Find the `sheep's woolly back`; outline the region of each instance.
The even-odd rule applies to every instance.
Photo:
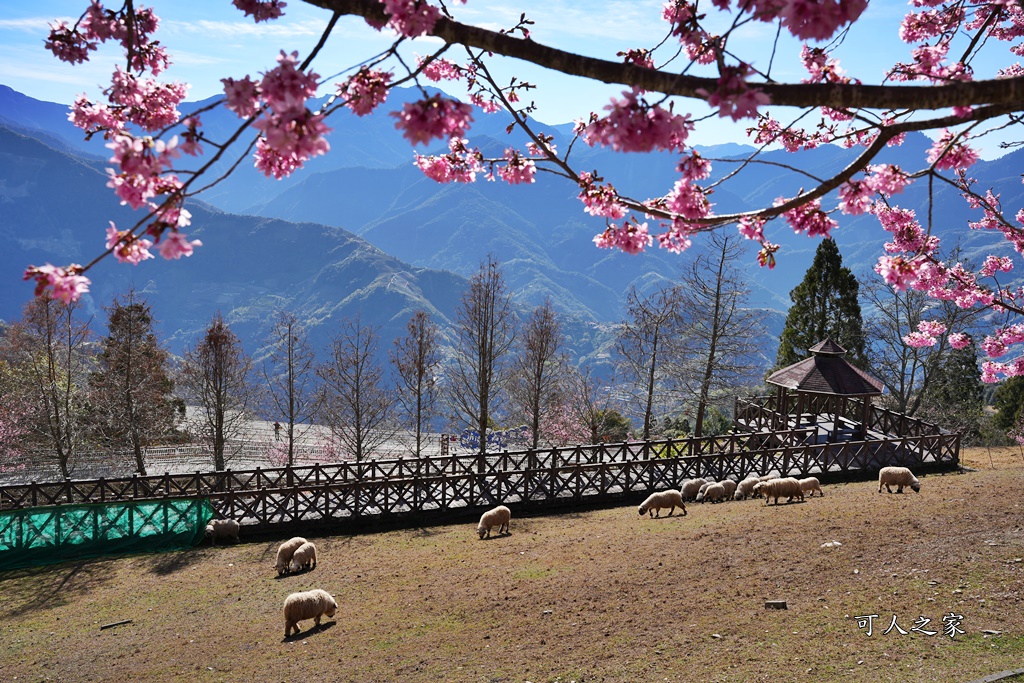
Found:
[[[823,497],[823,492],[821,489],[819,481],[816,477],[807,477],[799,480],[801,488],[804,493],[809,493],[809,497],[812,497],[815,492],[816,492]]]
[[[777,506],[779,497],[786,497],[791,500],[796,497],[802,501],[804,498],[802,489],[798,480],[792,477],[776,478],[761,482],[754,487],[754,491],[764,495],[766,499],[765,504],[767,505],[769,499],[773,498]]]
[[[308,619],[314,619],[319,626],[321,616],[333,617],[337,609],[337,603],[331,595],[322,589],[314,589],[309,591],[292,593],[285,599],[283,609],[286,626],[285,638],[289,635],[292,628],[298,633],[297,622]]]
[[[709,484],[703,493],[703,501],[714,502],[724,500],[726,497],[726,488],[721,482]]]
[[[904,487],[911,487],[915,492],[919,492],[920,488],[920,482],[907,467],[888,466],[883,468],[879,472],[879,491],[880,493],[883,485],[887,487],[897,486],[900,491]]]
[[[680,489],[680,493],[685,500],[695,499],[700,489],[706,482],[706,480],[702,478],[697,478],[684,481],[684,482]]]
[[[674,489],[670,489],[664,491],[652,493],[638,508],[638,515],[656,513],[651,516],[660,516],[660,509],[669,509],[670,516],[676,507],[682,510],[683,515],[686,515],[686,510],[682,498],[681,491]]]
[[[725,496],[724,499],[727,500],[733,496],[736,489],[738,485],[734,480],[730,479],[725,479],[719,482],[724,488],[725,492]]]
[[[219,539],[233,539],[238,541],[240,525],[236,520],[230,519],[213,519],[206,525],[205,532],[206,537],[210,538],[213,544]]]
[[[305,538],[299,537],[294,537],[284,542],[278,548],[275,567],[279,574],[283,574],[287,571],[293,555],[297,549],[307,542]]]
[[[733,496],[734,500],[742,500],[751,495],[755,485],[760,483],[760,479],[756,477],[747,477],[737,485],[736,489]]]
[[[481,517],[477,529],[480,538],[489,537],[491,528],[497,526],[499,534],[508,532],[509,528],[511,513],[510,509],[505,506],[501,505],[485,512]]]
[[[315,544],[307,541],[295,550],[289,565],[290,572],[296,572],[304,568],[315,568],[317,560],[317,552]]]

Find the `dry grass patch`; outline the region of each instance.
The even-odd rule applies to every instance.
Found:
[[[974,473],[922,476],[922,493],[877,494],[877,481],[826,486],[824,497],[775,507],[758,500],[687,506],[687,517],[638,517],[635,505],[546,516],[513,517],[510,536],[478,541],[473,514],[463,524],[353,536],[314,537],[320,562],[313,572],[277,579],[273,566],[277,540],[62,565],[0,574],[0,667],[6,680],[111,681],[471,681],[822,681],[967,681],[996,671],[1024,666],[1024,540],[1020,491],[1024,462],[1017,448],[964,453]],[[282,601],[289,592],[324,587],[338,599],[340,611],[317,632],[305,621],[300,636],[283,641]],[[920,616],[931,619],[928,629],[941,631],[943,616],[962,614],[962,635],[882,634],[896,614],[898,627],[909,631]],[[870,638],[854,617],[877,613]],[[788,610],[765,610],[764,600],[787,600]],[[101,631],[100,625],[123,619],[133,623]],[[832,539],[843,545],[821,548]]]

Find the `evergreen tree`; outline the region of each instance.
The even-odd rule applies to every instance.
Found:
[[[863,369],[867,367],[862,319],[859,301],[859,284],[851,270],[842,266],[842,258],[833,239],[824,239],[818,246],[813,262],[801,283],[789,293],[793,303],[787,315],[785,326],[780,338],[776,367],[785,367],[808,357],[810,348],[827,337],[847,349],[847,360]]]
[[[994,395],[994,406],[997,411],[994,417],[994,426],[1004,432],[1011,430],[1018,423],[1024,404],[1024,376],[1016,376],[1006,380],[998,385]]]

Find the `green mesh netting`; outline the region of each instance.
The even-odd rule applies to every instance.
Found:
[[[24,567],[117,554],[164,551],[193,546],[203,539],[206,525],[213,516],[214,510],[209,499],[175,500],[45,507],[0,512],[0,571]]]

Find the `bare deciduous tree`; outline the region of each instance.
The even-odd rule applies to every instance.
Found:
[[[643,418],[642,438],[646,440],[652,437],[654,404],[670,392],[665,370],[671,351],[670,339],[678,322],[678,294],[675,287],[664,287],[648,295],[643,294],[634,287],[627,293],[627,318],[620,326],[616,340],[616,349],[625,385],[637,403],[642,406]]]
[[[476,430],[478,434],[478,452],[485,453],[487,431],[494,413],[500,404],[499,392],[505,379],[505,357],[515,341],[515,319],[511,304],[511,298],[498,263],[491,254],[473,277],[456,311],[456,338],[455,361],[452,368],[449,395],[456,420],[460,421]]]
[[[309,344],[305,329],[294,314],[286,311],[280,311],[267,339],[268,358],[263,367],[263,376],[266,382],[268,408],[276,422],[278,415],[284,419],[287,442],[287,465],[294,465],[295,445],[303,425],[308,429],[317,414],[319,399],[315,381],[315,355]]]
[[[395,340],[390,359],[396,370],[398,383],[397,399],[414,431],[415,436],[413,454],[418,458],[422,452],[424,427],[436,413],[436,371],[442,360],[438,340],[438,329],[426,311],[420,310],[414,313],[407,324],[407,336]]]
[[[113,448],[128,446],[131,450],[137,472],[146,475],[144,449],[161,438],[172,434],[184,406],[173,398],[174,384],[168,373],[169,353],[159,345],[154,332],[154,322],[149,305],[131,289],[127,294],[116,299],[108,310],[108,335],[101,340],[97,371],[90,376],[90,397],[94,415],[94,424],[101,439]]]
[[[19,392],[28,411],[25,417],[30,429],[29,436],[34,443],[53,453],[63,477],[70,477],[75,456],[87,440],[87,391],[90,354],[86,349],[89,338],[89,321],[81,321],[76,316],[78,303],[65,304],[48,296],[40,296],[29,302],[24,308],[22,320],[11,327],[5,336],[3,353],[11,364]]]
[[[256,402],[255,389],[251,383],[253,366],[251,359],[245,352],[240,341],[217,312],[198,345],[185,349],[179,383],[187,397],[196,403],[201,412],[195,429],[212,447],[215,470],[225,470],[227,461],[232,453],[228,444],[235,442],[235,452],[240,448],[251,410]]]
[[[392,413],[394,394],[385,386],[383,369],[377,358],[378,331],[375,327],[366,325],[358,318],[343,321],[341,330],[331,343],[328,361],[317,368],[317,373],[323,381],[324,398],[322,412],[336,442],[359,463],[394,436],[396,429]]]
[[[747,384],[756,379],[759,349],[755,340],[763,336],[763,328],[756,313],[745,306],[750,290],[735,263],[746,251],[740,237],[712,232],[708,250],[702,253],[683,271],[678,306],[682,329],[675,341],[678,349],[672,355],[678,380],[690,395],[696,395],[694,437],[702,436],[705,413],[711,396],[718,391]]]
[[[542,422],[548,412],[558,406],[560,397],[564,393],[568,360],[562,350],[564,341],[557,315],[550,299],[546,299],[544,303],[533,311],[525,322],[521,330],[518,354],[513,362],[510,386],[510,394],[517,410],[523,413],[530,431],[530,444],[534,449],[539,445]]]

